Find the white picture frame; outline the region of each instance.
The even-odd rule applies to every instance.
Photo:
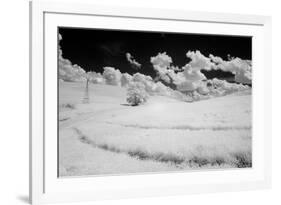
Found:
[[[54,202],[71,202],[78,201],[140,197],[228,191],[236,191],[254,189],[267,188],[271,187],[271,17],[262,16],[199,12],[193,12],[181,10],[168,10],[144,8],[111,7],[87,4],[50,2],[46,1],[35,1],[30,3],[30,133],[30,203],[39,204]],[[255,160],[251,169],[237,170],[198,171],[177,173],[143,174],[120,176],[112,176],[65,178],[61,179],[57,177],[57,136],[55,124],[50,124],[56,115],[56,94],[52,91],[57,90],[56,77],[57,26],[92,27],[104,27],[105,21],[107,28],[125,29],[129,27],[138,30],[172,30],[179,32],[186,32],[187,25],[193,32],[219,34],[252,35],[255,40],[253,44],[253,63],[254,67],[253,90],[253,126],[257,129],[253,129],[253,159]]]

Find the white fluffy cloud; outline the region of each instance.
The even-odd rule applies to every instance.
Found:
[[[206,79],[205,75],[202,72],[201,74],[201,70],[194,69],[190,64],[188,64],[183,67],[183,75],[184,75],[186,80],[194,82],[195,81],[200,81]]]
[[[166,54],[166,52],[162,53],[158,53],[158,55],[154,57],[151,57],[151,63],[154,65],[158,65],[160,67],[165,67],[165,68],[169,67],[172,62],[172,58]]]
[[[175,66],[171,66],[172,58],[165,53],[160,53],[156,56],[151,58],[151,63],[153,64],[154,70],[156,70],[158,77],[163,81],[167,83],[172,83],[176,85],[178,90],[183,92],[187,92],[196,90],[200,89],[200,93],[207,93],[207,88],[203,86],[202,80],[206,80],[205,75],[200,71],[205,70],[209,71],[213,69],[217,70],[218,69],[225,71],[229,71],[235,75],[235,81],[239,83],[251,83],[251,61],[245,60],[238,58],[231,58],[227,61],[224,61],[222,58],[211,55],[208,57],[204,56],[201,52],[197,50],[198,51],[188,51],[186,54],[187,57],[191,59],[191,61],[180,69]]]
[[[126,53],[126,58],[127,60],[131,65],[134,69],[140,69],[141,68],[141,64],[137,62],[134,58],[130,53]]]
[[[151,93],[152,89],[151,88],[154,83],[151,77],[140,73],[135,73],[133,76],[132,81],[137,82],[138,82],[142,83],[145,87],[146,91],[149,93]]]
[[[78,65],[74,65],[67,59],[63,58],[62,54],[62,50],[59,48],[58,66],[59,74],[59,79],[63,80],[64,81],[78,82],[85,81],[86,79],[86,73],[84,69]],[[62,40],[62,37],[59,33],[59,40]]]
[[[119,70],[112,67],[104,67],[103,70],[104,68],[103,76],[106,82],[106,84],[111,85],[120,85],[121,76],[121,72]]]
[[[197,83],[195,82],[188,81],[185,81],[181,82],[181,83],[177,85],[177,90],[184,92],[193,91],[197,89]]]
[[[178,73],[178,79],[182,79],[178,81],[177,88],[178,90],[183,92],[192,91],[196,90],[199,86],[201,84],[202,80],[206,79],[206,78],[203,73],[202,74],[200,70],[195,69],[188,64],[183,67],[183,72]]]
[[[98,73],[91,71],[93,72],[87,72],[87,80],[88,78],[90,82],[96,84],[104,84],[105,82],[104,78],[103,78],[102,74]]]
[[[251,84],[252,82],[252,75],[251,71],[247,70],[240,70],[236,72],[235,77],[235,81],[241,83]]]
[[[61,56],[59,56],[59,60],[58,64],[59,70],[59,79],[62,79],[63,81],[78,82],[85,81],[86,79],[86,74],[85,70],[78,65],[72,65],[72,63],[67,59],[65,59]]]
[[[139,73],[135,73],[133,76],[133,80],[137,82],[142,82],[153,81],[151,77],[149,76],[147,76],[143,74]]]
[[[239,83],[244,83],[251,84],[252,75],[251,62],[252,61],[247,60],[243,60],[239,58],[231,58],[230,57],[228,61],[225,61],[220,57],[215,56],[211,54],[207,57],[200,53],[200,51],[188,51],[186,55],[189,58],[191,58],[191,62],[188,64],[195,70],[213,70],[211,69],[218,70],[227,71],[233,73],[235,76],[235,81]]]
[[[233,83],[230,83],[224,80],[220,80],[216,78],[215,78],[211,80],[206,81],[209,86],[210,92],[211,90],[212,95],[223,95],[228,94],[239,91],[248,90],[250,87],[246,85]]]
[[[213,64],[209,58],[204,56],[200,51],[196,50],[195,52],[193,51],[188,51],[186,54],[187,57],[191,59],[191,63],[190,61],[189,64],[194,70],[211,70],[213,65]]]
[[[160,82],[156,82],[158,83],[155,83],[153,87],[153,91],[159,95],[167,96],[171,95],[170,94],[169,90],[170,91],[167,86],[166,86],[162,83]]]
[[[251,61],[247,60],[243,60],[239,58],[233,58],[228,61],[224,61],[222,58],[211,55],[210,54],[210,58],[215,64],[214,70],[215,69],[219,69],[221,70],[230,72],[234,74],[235,76],[235,81],[240,83],[244,83],[251,84],[252,76],[252,72]]]
[[[131,82],[135,82],[140,83],[144,86],[146,92],[151,95],[162,95],[169,96],[171,91],[169,88],[162,83],[160,82],[155,83],[151,77],[140,73],[135,73],[137,74],[134,74]]]
[[[166,52],[162,53],[158,53],[158,55],[150,58],[152,59],[150,60],[154,68],[159,74],[163,75],[167,73],[167,69],[169,68],[171,63],[172,63],[172,58],[166,54]]]
[[[171,76],[169,76],[174,74],[174,70],[178,68],[175,67],[171,68],[172,58],[164,52],[163,53],[159,53],[155,56],[150,58],[152,59],[150,60],[152,64],[154,69],[157,73],[158,78],[167,83],[171,83]]]
[[[151,62],[153,66],[157,73],[158,77],[162,80],[167,83],[172,83],[177,86],[177,89],[181,91],[191,91],[196,89],[198,84],[204,79],[207,79],[202,72],[201,74],[201,69],[210,70],[212,65],[210,59],[201,54],[199,51],[194,52],[190,51],[186,55],[191,59],[191,63],[187,64],[180,69],[176,66],[171,66],[172,58],[164,52],[165,53],[160,53],[156,56],[151,58]]]
[[[127,86],[128,86],[130,82],[131,82],[133,77],[129,74],[127,73],[123,73],[121,77],[121,85],[122,87]]]

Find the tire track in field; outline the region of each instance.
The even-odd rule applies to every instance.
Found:
[[[169,129],[182,130],[196,131],[205,130],[221,131],[236,130],[250,130],[251,128],[251,126],[238,126],[234,125],[224,126],[220,125],[216,126],[200,126],[184,125],[166,126],[161,126],[147,125],[129,124],[119,124],[110,122],[106,122],[106,124],[116,125],[124,127],[134,128],[143,129],[158,129],[165,130]]]
[[[208,159],[203,157],[195,156],[191,157],[190,159],[186,159],[185,157],[173,154],[174,153],[167,153],[159,152],[151,153],[141,149],[140,148],[136,149],[122,149],[115,146],[104,143],[97,143],[93,140],[88,137],[84,134],[77,128],[73,128],[75,132],[76,132],[78,136],[78,140],[82,143],[84,143],[103,150],[119,154],[125,154],[133,158],[140,160],[148,160],[155,161],[172,165],[178,168],[183,169],[187,167],[203,167],[209,165],[214,166],[218,166],[228,164],[223,158],[219,157]],[[251,167],[253,163],[246,158],[243,154],[239,153],[232,153],[234,161],[235,162],[230,165],[238,168]]]
[[[164,163],[168,163],[172,164],[176,166],[181,164],[186,161],[185,160],[184,158],[176,155],[170,154],[160,153],[162,152],[152,154],[152,153],[147,152],[140,149],[133,149],[131,150],[121,149],[115,146],[110,145],[106,144],[99,144],[94,141],[95,140],[90,139],[85,135],[77,128],[73,128],[76,133],[78,134],[78,138],[80,142],[91,145],[92,146],[103,150],[120,154],[125,154],[130,156],[131,157],[141,160],[149,160],[156,161]]]

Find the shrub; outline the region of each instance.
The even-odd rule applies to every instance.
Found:
[[[60,104],[59,107],[59,111],[66,110],[72,110],[76,108],[74,104],[70,103],[63,103],[65,104]]]
[[[146,91],[145,92],[145,87],[142,83],[138,82],[131,82],[129,85],[127,92],[127,101],[130,105],[135,106],[142,104],[146,102],[148,98],[148,95]]]

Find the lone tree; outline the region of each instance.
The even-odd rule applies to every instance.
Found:
[[[127,101],[130,105],[135,106],[142,104],[146,102],[148,98],[148,95],[146,91],[145,92],[145,87],[143,83],[139,82],[131,82],[128,87],[127,92]]]
[[[88,104],[90,102],[89,91],[89,78],[87,78],[86,81],[86,85],[84,95],[83,102],[84,104]]]

